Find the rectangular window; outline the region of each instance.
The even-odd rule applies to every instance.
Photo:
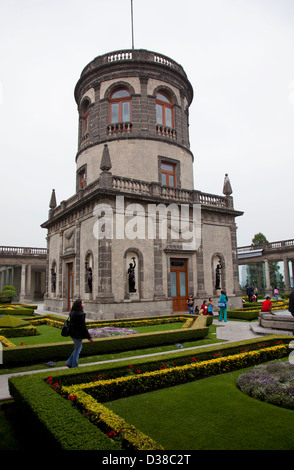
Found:
[[[172,297],[176,297],[177,295],[177,274],[176,272],[172,272],[170,273],[171,285],[171,295]]]
[[[122,105],[122,120],[123,122],[127,122],[130,121],[130,102],[123,102]]]
[[[111,106],[111,123],[115,123],[119,122],[119,103],[112,103]]]
[[[176,167],[175,165],[163,162],[161,164],[161,180],[163,185],[171,186],[175,187],[176,183],[175,173],[176,171]]]
[[[87,171],[83,170],[79,173],[79,189],[85,189],[86,183],[86,172]]]
[[[166,126],[171,127],[172,127],[172,110],[169,108],[165,108],[165,122]]]
[[[163,113],[162,106],[161,106],[157,104],[156,105],[156,120],[157,124],[158,124],[162,125],[163,123]]]

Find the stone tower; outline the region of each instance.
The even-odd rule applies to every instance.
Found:
[[[120,51],[98,57],[85,67],[75,89],[75,97],[79,112],[79,137],[77,158],[77,190],[85,184],[90,185],[99,177],[101,160],[105,143],[107,143],[111,159],[113,174],[123,178],[129,178],[149,182],[161,182],[159,175],[163,161],[173,167],[174,177],[173,185],[179,188],[193,189],[193,157],[189,147],[188,118],[188,111],[193,95],[193,90],[182,67],[170,59],[145,50],[132,50],[131,52]]]
[[[150,51],[133,49],[114,52],[97,57],[84,68],[75,88],[75,96],[79,117],[78,147],[76,158],[76,193],[57,207],[55,193],[50,202],[49,220],[41,226],[48,230],[48,254],[46,308],[58,311],[69,310],[72,300],[80,296],[85,300],[86,310],[94,318],[110,318],[122,316],[166,314],[175,311],[186,311],[186,297],[190,291],[201,302],[205,297],[218,295],[219,287],[226,290],[233,304],[240,304],[240,297],[236,251],[236,234],[235,217],[243,213],[234,210],[231,191],[224,190],[225,196],[207,195],[193,188],[193,157],[189,142],[189,110],[193,97],[193,89],[181,65],[169,58]],[[221,267],[218,285],[214,282],[217,265]],[[226,174],[224,187],[231,186]]]

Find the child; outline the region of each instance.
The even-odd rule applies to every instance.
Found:
[[[189,294],[189,295],[186,302],[188,306],[188,310],[190,314],[194,314],[195,313],[194,310],[194,299],[192,294]]]
[[[208,311],[208,315],[213,315],[213,298],[209,298]]]
[[[207,315],[208,311],[207,301],[205,300],[204,300],[202,305],[201,306],[200,313],[204,314],[202,315]]]

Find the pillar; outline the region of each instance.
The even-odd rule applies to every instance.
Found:
[[[20,302],[24,302],[25,301],[26,287],[26,266],[27,265],[23,264],[21,266],[21,285],[20,294],[19,298]]]
[[[26,283],[25,300],[27,301],[31,301],[31,266],[29,263],[27,266],[27,278]]]
[[[288,259],[286,258],[283,259],[284,264],[284,268],[285,286],[285,292],[290,292],[290,283],[289,268]]]
[[[266,287],[265,292],[266,290],[266,295],[272,296],[272,289],[270,283],[270,277],[269,264],[268,259],[266,259],[264,260],[265,266],[265,273],[266,283]]]

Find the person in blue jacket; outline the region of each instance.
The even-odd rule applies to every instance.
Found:
[[[227,323],[227,305],[228,299],[226,294],[222,289],[218,305],[220,309],[219,318],[220,323],[223,319],[225,323],[226,321]]]

